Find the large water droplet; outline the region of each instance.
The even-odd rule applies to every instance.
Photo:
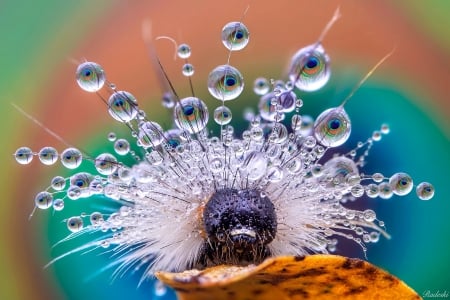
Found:
[[[83,229],[83,221],[80,216],[79,218],[78,216],[76,217],[72,217],[67,220],[67,226],[70,231],[74,233],[77,232],[78,232]]]
[[[38,193],[35,198],[35,203],[37,208],[42,209],[47,209],[52,206],[53,200],[53,195],[48,192],[44,191],[39,193]]]
[[[214,112],[214,119],[217,124],[221,125],[225,125],[231,122],[232,117],[232,113],[230,109],[228,107],[224,106],[220,106],[216,108]]]
[[[124,91],[113,92],[108,101],[108,105],[109,109],[108,110],[111,116],[116,120],[122,122],[128,122],[136,118],[139,112],[136,99],[131,93]]]
[[[180,129],[185,130],[192,134],[193,133],[197,133],[205,128],[209,118],[208,111],[207,107],[204,102],[199,99],[195,97],[188,97],[180,100],[177,104],[174,110],[174,119],[176,124]]]
[[[161,126],[157,123],[155,122],[146,121],[148,122],[143,122],[139,125],[139,129],[138,136],[140,144],[145,148],[154,147],[160,145],[163,140],[163,130]]]
[[[27,147],[21,147],[17,149],[14,155],[16,160],[19,164],[24,164],[22,165],[28,164],[32,161],[33,157],[33,153],[31,149]]]
[[[294,83],[297,88],[304,91],[314,91],[319,89],[325,85],[328,81],[330,76],[330,61],[328,56],[325,52],[321,44],[314,44],[301,49],[293,56],[290,67],[289,76],[290,80]]]
[[[431,184],[427,182],[421,182],[416,188],[416,193],[420,200],[429,200],[434,197],[435,190],[432,184]]]
[[[102,88],[106,80],[104,71],[102,67],[98,64],[93,62],[84,62],[77,67],[76,74],[76,79],[79,86],[84,90],[88,92],[96,92]]]
[[[98,156],[95,160],[95,167],[98,172],[99,173],[103,175],[110,175],[114,173],[117,169],[118,165],[117,160],[114,156],[108,153],[103,153]]]
[[[319,115],[314,124],[314,131],[316,139],[323,145],[327,147],[336,147],[341,145],[345,143],[350,135],[351,129],[351,125],[350,120],[347,114],[343,108],[339,107],[335,108],[331,108],[326,110]]]
[[[63,166],[69,169],[74,169],[78,167],[81,164],[82,160],[82,154],[78,149],[74,148],[66,148],[61,154],[61,162]]]
[[[209,75],[208,80],[208,89],[211,95],[217,99],[221,101],[233,100],[239,96],[243,90],[244,86],[243,78],[240,72],[235,68],[231,66],[227,65],[220,65],[213,70]]]
[[[257,151],[253,151],[248,154],[243,163],[243,168],[245,171],[245,176],[250,180],[257,180],[261,178],[265,175],[267,168],[267,160],[263,153]]]
[[[406,195],[412,190],[413,186],[413,181],[411,177],[408,174],[404,173],[397,173],[390,177],[389,182],[390,185],[394,193],[401,196]]]
[[[42,163],[46,165],[53,165],[58,159],[58,153],[56,149],[52,147],[45,147],[41,149],[38,154],[39,159],[41,162]]]
[[[243,23],[239,22],[230,22],[223,27],[222,32],[222,41],[224,45],[228,50],[235,51],[243,49],[247,45],[249,41],[249,32],[247,28]]]

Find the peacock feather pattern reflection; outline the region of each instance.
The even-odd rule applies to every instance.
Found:
[[[387,177],[380,173],[368,175],[361,172],[373,144],[389,133],[389,125],[384,125],[365,141],[360,142],[349,152],[339,153],[337,148],[347,142],[352,130],[351,120],[344,107],[350,97],[387,56],[375,66],[339,106],[326,109],[314,119],[300,111],[304,102],[297,96],[296,91],[315,91],[323,87],[330,78],[330,59],[322,44],[325,34],[339,17],[338,9],[316,42],[299,50],[291,59],[287,80],[257,78],[253,85],[253,92],[260,97],[257,113],[246,113],[249,127],[238,136],[231,124],[232,112],[225,104],[240,97],[244,87],[244,77],[238,69],[229,63],[231,54],[246,47],[251,36],[243,21],[226,23],[221,34],[222,42],[229,52],[228,62],[213,69],[207,79],[207,89],[220,103],[213,111],[213,120],[221,128],[218,137],[208,132],[209,111],[205,103],[192,92],[191,96],[179,97],[156,55],[155,62],[170,88],[163,96],[163,106],[173,111],[174,128],[164,129],[139,108],[139,102],[130,92],[118,90],[114,84],[108,81],[102,66],[94,62],[82,62],[76,70],[76,80],[83,90],[97,94],[105,103],[112,118],[130,129],[132,139],[117,138],[112,132],[107,139],[114,143],[114,151],[93,157],[71,145],[59,154],[54,147],[45,147],[36,153],[27,147],[20,147],[14,155],[19,164],[29,164],[35,156],[46,166],[60,161],[65,168],[76,170],[84,160],[94,165],[96,173],[78,172],[68,177],[54,176],[49,187],[35,196],[36,209],[62,211],[68,201],[102,195],[118,207],[115,211],[95,211],[74,216],[65,220],[70,233],[66,240],[96,232],[102,232],[101,237],[56,258],[53,262],[73,253],[95,248],[106,248],[115,253],[113,264],[122,272],[133,266],[146,266],[143,279],[153,276],[155,271],[178,271],[224,264],[246,265],[259,263],[269,257],[283,255],[301,255],[335,252],[338,238],[353,240],[365,253],[367,244],[377,242],[381,236],[390,237],[372,209],[362,210],[349,209],[345,203],[367,197],[387,199],[394,195],[405,196],[415,189],[419,199],[426,200],[433,198],[434,189],[431,184],[423,182],[415,186],[411,177],[403,171]],[[194,73],[194,67],[188,62],[192,49],[185,43],[177,46],[177,56],[185,61],[181,73],[190,78]],[[133,164],[122,162],[120,157],[132,158]],[[132,143],[139,145],[137,151],[133,150]]]

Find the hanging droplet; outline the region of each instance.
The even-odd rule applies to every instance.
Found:
[[[408,194],[412,190],[413,186],[413,181],[411,177],[408,174],[404,173],[397,173],[390,177],[389,182],[393,192],[397,195],[403,196]]]
[[[22,165],[29,164],[33,159],[33,153],[31,149],[27,147],[21,147],[17,149],[14,155],[16,160],[19,164],[24,164]]]
[[[232,100],[236,98],[240,95],[243,90],[244,86],[243,78],[240,72],[235,68],[231,66],[227,65],[220,65],[211,72],[208,77],[208,89],[211,95],[217,99],[221,101],[225,101]]]
[[[270,90],[270,85],[269,81],[265,78],[264,77],[260,77],[256,79],[255,78],[253,89],[256,95],[262,95],[260,96],[267,94]]]
[[[232,113],[230,109],[228,107],[224,106],[218,106],[214,111],[214,119],[217,124],[221,125],[225,125],[231,122],[232,117]]]
[[[99,173],[103,175],[110,175],[114,173],[117,169],[118,165],[117,160],[114,156],[108,153],[103,153],[98,156],[95,160],[95,167],[98,172]]]
[[[51,187],[56,191],[60,191],[64,189],[66,184],[66,181],[64,177],[60,176],[55,176],[51,181]]]
[[[290,67],[289,78],[295,85],[299,89],[305,91],[315,91],[323,87],[328,81],[330,77],[330,60],[321,44],[314,44],[309,46],[308,46],[301,49],[293,56]]]
[[[142,122],[139,126],[138,138],[139,138],[140,145],[145,148],[155,147],[160,145],[163,140],[163,130],[161,126],[157,123],[155,122],[148,121],[146,122]]]
[[[46,165],[53,165],[58,159],[58,153],[56,149],[52,147],[45,147],[41,149],[38,154],[39,159],[41,162],[42,163]]]
[[[53,195],[48,192],[44,191],[39,193],[38,193],[35,198],[35,203],[37,208],[42,209],[47,209],[52,206],[53,200]]]
[[[84,90],[88,92],[96,92],[100,90],[103,86],[106,80],[104,71],[102,67],[98,64],[93,62],[84,62],[77,67],[76,74],[76,79],[79,86]]]
[[[114,148],[115,152],[119,155],[124,155],[128,154],[130,150],[130,146],[129,142],[125,139],[117,139],[114,144]]]
[[[231,51],[235,51],[243,49],[247,45],[249,41],[249,32],[247,28],[243,23],[239,22],[230,22],[223,27],[222,32],[222,41],[224,45],[227,49]]]
[[[194,73],[194,68],[192,64],[188,63],[187,63],[183,65],[182,70],[182,74],[187,77],[189,77],[193,75]]]
[[[204,102],[199,99],[195,97],[188,97],[180,100],[177,104],[174,110],[174,120],[176,124],[180,129],[185,130],[192,134],[197,133],[205,128],[209,118],[208,109]]]
[[[90,174],[86,172],[79,172],[81,173],[77,173],[70,177],[70,185],[78,187],[80,189],[86,189],[90,187],[90,184],[93,179],[93,176]]]
[[[70,231],[74,233],[77,232],[78,232],[83,229],[83,221],[80,216],[79,218],[78,216],[76,217],[72,217],[67,220],[67,226]]]
[[[90,216],[90,223],[95,226],[95,225],[99,225],[103,220],[104,222],[103,215],[99,212],[92,212]]]
[[[60,199],[55,199],[53,202],[53,209],[56,211],[62,211],[64,208],[64,200]]]
[[[419,199],[422,200],[429,200],[434,197],[435,190],[432,184],[431,184],[427,182],[421,182],[416,188],[416,193]]]
[[[385,182],[381,182],[378,187],[379,193],[379,197],[383,199],[389,199],[392,197],[393,193],[392,189],[389,183]]]
[[[69,169],[74,169],[81,165],[82,159],[82,154],[78,149],[74,148],[66,148],[61,154],[61,162],[63,166]]]
[[[351,126],[350,119],[345,111],[341,106],[336,108],[331,108],[326,110],[319,115],[314,124],[314,131],[316,139],[324,146],[329,147],[336,147],[341,145],[346,142],[350,134],[351,130]]]
[[[177,53],[178,57],[182,59],[186,59],[190,57],[191,53],[191,49],[189,45],[182,43],[184,44],[180,44],[177,49]]]
[[[117,137],[115,133],[113,132],[109,132],[107,136],[108,141],[113,142],[115,141]]]
[[[108,110],[111,116],[116,120],[120,122],[128,122],[136,118],[138,111],[138,107],[136,98],[130,93],[125,91],[119,91],[113,93],[110,97],[108,101],[108,105],[109,109]]]

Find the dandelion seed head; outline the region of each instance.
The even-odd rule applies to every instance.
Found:
[[[209,109],[203,100],[195,95],[180,97],[173,88],[166,91],[162,98],[164,107],[172,110],[174,128],[165,128],[150,119],[151,115],[139,109],[137,99],[129,91],[117,91],[113,82],[106,85],[105,73],[99,63],[85,62],[78,66],[75,79],[83,90],[97,94],[105,103],[110,117],[130,130],[130,138],[117,137],[114,132],[107,135],[113,149],[94,158],[73,146],[63,150],[59,157],[64,168],[76,170],[84,160],[94,165],[95,172],[77,172],[67,178],[55,176],[46,190],[36,194],[35,207],[45,210],[63,211],[70,201],[81,201],[101,194],[115,207],[112,212],[94,211],[73,216],[66,220],[66,225],[73,237],[94,232],[103,232],[102,238],[90,242],[86,247],[102,247],[118,254],[113,264],[119,266],[118,273],[132,266],[146,266],[144,278],[150,277],[158,270],[177,271],[220,264],[256,264],[269,256],[284,255],[300,255],[335,252],[338,248],[338,238],[349,239],[366,251],[366,244],[379,242],[380,236],[388,237],[383,224],[372,209],[360,210],[348,208],[346,202],[371,198],[390,199],[393,195],[406,196],[415,186],[409,174],[399,172],[388,178],[379,172],[367,176],[362,171],[373,144],[391,131],[385,123],[365,141],[358,142],[351,151],[341,153],[338,147],[347,143],[352,130],[352,122],[344,107],[348,98],[340,106],[325,109],[315,118],[303,113],[302,108],[307,95],[298,98],[297,91],[315,91],[323,87],[330,78],[330,59],[322,44],[323,32],[319,41],[302,48],[292,57],[287,80],[256,78],[252,88],[259,101],[255,101],[259,112],[247,113],[248,127],[240,134],[232,125],[232,111],[223,103],[243,97],[244,77],[238,69],[229,64],[219,65],[208,74],[207,87],[210,94],[223,104],[213,109],[213,118],[220,131],[217,136],[208,132]],[[229,53],[244,49],[249,41],[249,29],[241,22],[230,22],[223,27],[221,39]],[[14,155],[19,164],[29,164],[36,154],[44,165],[56,164],[59,155],[55,148],[46,147],[37,153],[26,147],[20,147]],[[187,61],[193,54],[189,45],[180,43],[176,51],[179,58],[184,59],[182,73],[189,78],[194,75],[194,66]],[[429,183],[424,182],[415,187],[419,199],[426,200],[433,198],[435,188]],[[125,162],[122,158],[131,158],[132,163]]]

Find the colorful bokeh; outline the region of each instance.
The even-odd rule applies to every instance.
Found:
[[[73,76],[78,63],[86,59],[101,63],[111,81],[134,94],[150,117],[167,128],[171,126],[170,115],[160,104],[161,90],[142,36],[142,23],[151,24],[152,37],[169,36],[192,47],[193,85],[197,93],[212,107],[217,104],[206,92],[206,76],[214,67],[227,61],[227,53],[220,40],[220,30],[228,21],[241,20],[248,4],[244,1],[109,1],[3,0],[0,4],[0,86],[3,91],[1,117],[1,188],[2,194],[0,228],[0,299],[156,299],[153,282],[145,281],[138,287],[140,271],[110,280],[114,269],[103,269],[111,260],[111,253],[94,252],[73,254],[43,269],[51,259],[81,244],[75,241],[51,247],[67,234],[63,215],[50,211],[39,211],[29,220],[35,194],[47,186],[51,177],[65,171],[58,165],[46,167],[36,161],[26,166],[17,165],[12,155],[17,148],[26,145],[36,151],[49,144],[63,151],[64,145],[17,111],[10,103],[18,105],[68,141],[95,155],[112,147],[105,137],[110,130],[126,136],[125,129],[109,117],[102,102],[79,89]],[[407,171],[417,182],[428,181],[435,185],[436,195],[432,201],[421,201],[413,195],[386,200],[368,199],[367,206],[374,207],[394,238],[369,246],[368,260],[404,280],[421,294],[427,291],[450,291],[450,226],[448,222],[450,191],[448,184],[450,165],[450,106],[448,99],[450,92],[450,2],[434,0],[361,1],[291,0],[271,1],[259,0],[250,2],[250,8],[243,19],[252,34],[247,49],[231,55],[231,61],[245,76],[248,92],[231,106],[234,113],[248,106],[256,108],[257,99],[248,88],[257,76],[273,78],[282,77],[290,57],[298,49],[315,41],[338,5],[343,16],[325,38],[324,45],[332,59],[332,80],[323,91],[301,95],[305,104],[302,112],[317,116],[320,111],[341,102],[352,88],[379,59],[395,48],[393,56],[363,85],[346,106],[354,128],[350,144],[365,139],[384,122],[390,123],[391,133],[373,147],[365,172],[381,171],[388,176],[398,171]],[[185,96],[189,94],[189,83],[181,74],[181,62],[173,59],[174,47],[168,40],[157,40],[154,45],[177,91]],[[65,217],[81,212],[88,199],[74,205],[74,211],[64,211]],[[362,257],[362,251],[356,246],[346,255]]]

